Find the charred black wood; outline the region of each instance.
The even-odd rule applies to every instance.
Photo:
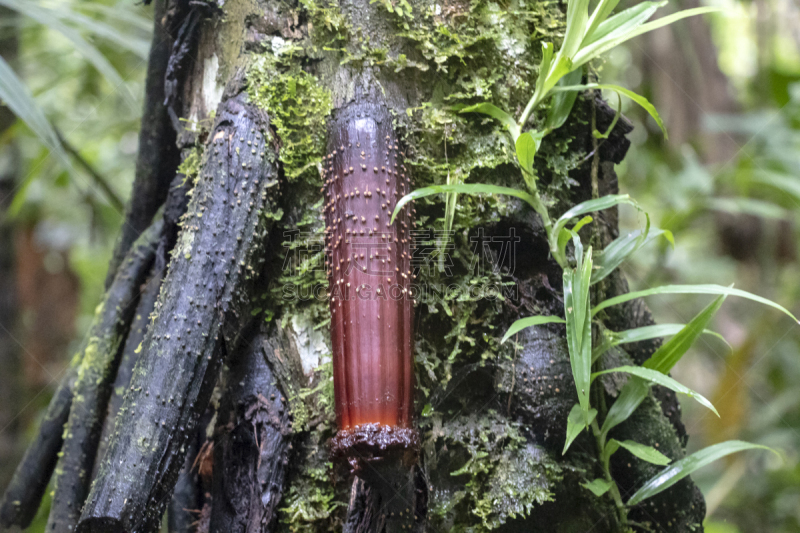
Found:
[[[173,180],[163,212],[163,230],[158,245],[152,270],[146,283],[141,290],[141,296],[126,340],[122,358],[116,375],[98,452],[95,462],[95,474],[108,446],[115,424],[117,414],[122,405],[125,393],[129,387],[135,363],[138,359],[147,330],[151,323],[151,316],[158,298],[161,284],[166,273],[170,253],[175,244],[179,228],[179,220],[187,208],[189,188],[185,176],[179,174]]]
[[[180,161],[180,155],[176,142],[176,131],[171,125],[165,104],[165,76],[172,46],[172,41],[164,25],[168,0],[154,0],[154,29],[147,70],[144,100],[133,189],[118,240],[110,263],[106,281],[106,288],[112,283],[117,269],[133,243],[150,224],[155,214],[164,202]]]
[[[343,530],[346,533],[372,533],[419,532],[424,530],[427,507],[427,483],[419,467],[408,468],[398,464],[384,461],[364,465],[353,483],[347,515]]]
[[[77,531],[145,532],[156,530],[170,498],[185,455],[185,446],[206,406],[215,385],[221,363],[224,331],[231,331],[249,311],[249,300],[243,290],[260,271],[279,187],[277,165],[276,140],[265,113],[247,103],[245,93],[226,96],[217,112],[217,119],[206,146],[203,163],[160,294],[154,324],[148,331],[108,449],[87,502]]]
[[[186,446],[186,455],[183,466],[179,474],[167,514],[168,533],[191,533],[198,531],[197,527],[201,519],[201,515],[204,502],[204,488],[200,473],[201,459],[198,455],[205,445],[210,442],[206,438],[206,427],[210,421],[212,413],[207,413],[197,426],[194,434],[189,440]]]
[[[38,432],[17,468],[0,504],[0,525],[7,528],[16,525],[23,529],[28,527],[36,514],[58,459],[58,455],[63,443],[63,430],[69,416],[73,395],[73,389],[77,376],[77,368],[83,356],[82,349],[74,358],[53,397],[42,421]]]
[[[174,41],[172,45],[166,70],[164,74],[164,104],[175,132],[183,130],[180,120],[179,109],[175,110],[179,103],[179,89],[182,85],[186,74],[189,70],[191,56],[190,52],[195,49],[202,15],[202,7],[205,3],[192,4],[187,14],[180,24]]]
[[[264,356],[263,348],[266,334],[256,330],[253,335],[246,338],[242,346],[231,354],[228,362],[227,387],[218,412],[214,440],[214,461],[210,529],[211,533],[260,533],[272,530],[283,491],[291,445],[292,431],[289,411],[284,392],[277,385],[277,379]]]
[[[122,350],[140,294],[140,287],[151,268],[164,223],[159,221],[140,236],[126,257],[94,318],[81,363],[78,369],[70,412],[65,429],[61,456],[56,467],[54,495],[47,527],[48,531],[73,531],[79,517],[81,508],[89,490],[91,475],[113,382],[122,354]]]

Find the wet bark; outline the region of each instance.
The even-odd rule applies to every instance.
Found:
[[[158,301],[158,316],[148,332],[118,419],[112,441],[82,514],[78,531],[150,531],[157,528],[182,465],[187,441],[200,415],[205,411],[227,346],[237,346],[239,320],[250,312],[246,288],[263,258],[264,244],[271,224],[265,214],[274,208],[279,185],[275,160],[275,139],[266,114],[248,104],[234,79],[228,97],[222,102],[206,148],[206,155]]]

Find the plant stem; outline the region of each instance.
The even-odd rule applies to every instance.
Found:
[[[618,523],[622,532],[627,532],[629,528],[628,522],[627,509],[623,501],[617,485],[610,472],[610,457],[606,457],[604,452],[605,446],[605,438],[602,434],[596,418],[591,425],[592,431],[596,441],[598,457],[601,459],[601,465],[605,480],[611,485],[609,491],[614,501],[616,507]]]

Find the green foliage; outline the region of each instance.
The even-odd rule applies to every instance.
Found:
[[[593,220],[588,214],[625,203],[640,209],[626,194],[594,198],[570,209],[554,222],[550,218],[547,206],[541,199],[534,170],[534,157],[543,138],[565,121],[575,100],[570,94],[591,89],[608,89],[629,97],[646,109],[666,135],[666,130],[656,110],[645,98],[619,86],[595,83],[578,85],[577,69],[606,51],[633,37],[683,18],[713,10],[708,8],[681,11],[650,23],[646,22],[663,3],[644,2],[609,18],[619,0],[599,0],[590,16],[588,0],[569,0],[567,8],[567,25],[563,41],[557,53],[551,43],[544,43],[534,92],[517,122],[501,108],[487,101],[460,109],[460,113],[480,113],[501,121],[515,146],[516,159],[527,187],[526,193],[488,185],[448,185],[424,188],[409,194],[398,203],[398,208],[411,199],[446,193],[450,204],[456,193],[477,194],[491,193],[508,195],[523,199],[541,215],[553,259],[563,268],[564,305],[570,362],[579,400],[568,416],[564,454],[584,428],[590,428],[595,437],[606,480],[597,480],[585,486],[599,497],[608,493],[615,500],[620,528],[627,529],[627,509],[610,474],[609,457],[621,446],[640,459],[657,464],[665,464],[670,460],[656,450],[631,441],[607,440],[608,430],[631,415],[648,393],[648,383],[655,383],[691,397],[717,413],[707,399],[669,377],[665,374],[700,335],[721,304],[722,296],[692,322],[684,327],[644,367],[626,366],[592,372],[592,368],[611,344],[625,338],[625,334],[604,344],[593,355],[592,340],[592,320],[603,309],[632,299],[654,294],[677,293],[735,294],[775,308],[794,318],[788,310],[770,300],[739,290],[712,285],[658,287],[614,297],[591,307],[590,286],[606,277],[647,241],[650,231],[649,214],[644,230],[617,240],[608,247],[594,272],[591,246],[585,251],[577,230]],[[632,377],[608,413],[600,413],[591,403],[591,383],[599,375],[623,371]],[[532,113],[553,94],[564,95],[553,101],[543,129],[523,132]],[[552,317],[539,317],[538,320],[524,319],[512,325],[504,340],[524,327],[553,322]],[[710,451],[700,460],[686,463],[698,468],[722,454]],[[630,500],[632,505],[659,492],[648,488]],[[593,132],[596,138],[607,138],[619,115],[619,111],[607,133]],[[585,214],[570,231],[566,224]],[[567,254],[570,240],[573,244],[572,263]],[[597,421],[598,414],[604,422],[602,431]],[[658,486],[669,486],[669,480]]]
[[[272,125],[276,128],[281,145],[281,161],[287,177],[292,180],[307,172],[310,180],[312,175],[318,175],[316,166],[321,162],[325,150],[327,117],[332,109],[331,94],[320,85],[314,77],[293,64],[282,60],[280,54],[277,58],[270,54],[262,54],[252,63],[248,71],[248,94],[255,103],[269,112]]]

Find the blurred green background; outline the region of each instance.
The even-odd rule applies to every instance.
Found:
[[[671,136],[665,140],[652,120],[638,108],[623,102],[623,112],[634,124],[631,149],[618,171],[621,190],[635,197],[651,215],[654,225],[675,233],[675,248],[665,241],[653,243],[623,266],[633,289],[667,283],[734,283],[800,313],[797,221],[800,203],[800,4],[795,0],[672,1],[659,15],[704,4],[722,7],[721,13],[676,23],[612,51],[597,72],[604,82],[617,83],[647,96],[660,112]],[[25,125],[0,110],[0,490],[4,487],[36,427],[72,351],[77,347],[102,293],[105,272],[133,176],[152,10],[133,1],[87,0],[0,0],[0,55],[13,68],[63,138],[75,170],[68,173]],[[800,327],[766,307],[729,298],[713,325],[731,345],[708,336],[675,369],[677,379],[708,397],[720,409],[720,420],[688,401],[683,408],[692,450],[727,439],[738,438],[779,448],[786,454],[783,463],[769,454],[741,454],[714,464],[694,476],[707,498],[709,533],[800,532]],[[705,297],[653,297],[648,302],[659,322],[687,322],[709,302]],[[639,228],[643,222],[634,210],[622,210],[622,231]],[[30,530],[42,531],[45,521],[39,520]]]

